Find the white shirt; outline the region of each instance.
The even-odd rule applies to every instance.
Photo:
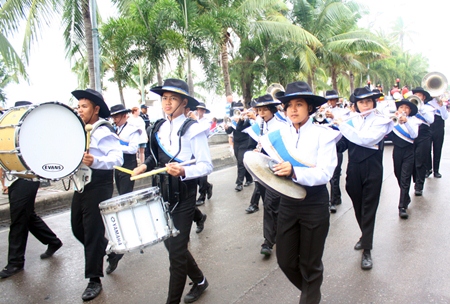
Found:
[[[182,161],[189,161],[193,155],[197,162],[192,165],[184,167],[185,171],[185,177],[181,180],[188,180],[203,176],[209,175],[213,169],[207,138],[203,125],[199,123],[193,123],[181,139],[181,148],[180,152],[176,157]],[[185,115],[183,114],[170,121],[166,116],[166,121],[161,126],[156,135],[163,147],[170,155],[174,156],[179,151],[179,136],[176,134],[186,119]]]
[[[445,120],[448,118],[448,114],[447,109],[445,105],[440,106],[435,98],[432,99],[432,100],[427,103],[428,104],[434,108],[434,114],[442,117],[443,120]]]
[[[136,127],[141,131],[139,137],[140,135],[138,144],[146,143],[148,142],[148,138],[145,126],[145,122],[142,117],[139,116],[137,117],[132,116],[134,115],[130,115],[127,120],[128,124],[132,125]]]
[[[128,154],[136,154],[137,152],[140,141],[142,130],[137,128],[135,125],[131,124],[127,121],[128,122],[119,127],[117,127],[117,133],[121,141],[121,149],[123,153]]]
[[[357,145],[372,149],[378,149],[377,144],[383,139],[385,135],[392,131],[394,124],[391,119],[387,118],[383,115],[372,112],[367,115],[368,116],[356,115],[350,120],[339,125],[339,129],[343,136],[344,136],[350,141]]]
[[[292,181],[304,186],[315,186],[327,184],[333,175],[337,162],[336,143],[341,137],[340,133],[328,127],[314,124],[309,120],[297,131],[292,124],[287,125],[280,129],[280,133],[287,148],[296,159],[310,167],[293,167],[296,178]],[[270,157],[279,161],[283,161],[279,157],[277,152],[267,147],[264,143],[268,135],[264,135],[262,139],[263,147]]]
[[[94,156],[94,161],[90,168],[97,169],[108,170],[112,170],[114,166],[121,166],[123,163],[123,154],[121,148],[120,142],[118,136],[114,133],[106,126],[102,125],[95,130],[91,135],[91,139],[89,153]]]
[[[424,121],[422,120],[423,123],[429,125],[433,123],[434,121],[434,113],[435,109],[428,103],[426,104],[424,104],[419,110],[419,114],[426,120]]]
[[[420,119],[414,116],[413,117],[409,116],[406,118],[408,119],[406,123],[402,124],[396,124],[394,127],[393,132],[400,138],[413,144],[413,140],[418,136],[418,133],[419,127],[422,122]],[[405,132],[408,133],[411,138],[411,139],[405,137],[401,132],[396,129],[397,125]]]

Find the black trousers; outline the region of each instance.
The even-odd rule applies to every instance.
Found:
[[[407,208],[411,200],[409,193],[414,166],[414,148],[413,143],[405,147],[402,147],[394,145],[393,153],[394,173],[397,179],[400,190],[400,196],[398,208]]]
[[[280,195],[274,191],[270,189],[266,188],[263,200],[264,211],[263,220],[263,233],[265,241],[268,242],[271,247],[276,243],[276,238],[278,217],[280,201]]]
[[[196,183],[188,186],[187,191],[183,193],[179,204],[172,210],[172,215],[174,226],[180,231],[179,235],[175,237],[171,237],[164,241],[165,246],[169,253],[170,269],[169,267],[170,275],[167,303],[179,304],[185,287],[187,275],[194,283],[201,283],[204,277],[202,272],[197,265],[195,260],[188,249],[189,236],[194,217],[196,197],[197,188]],[[169,207],[173,209],[173,204]]]
[[[260,184],[259,182],[255,182],[255,185],[253,193],[250,200],[250,205],[257,206],[258,208],[260,198],[262,198],[264,200],[265,191],[265,187]]]
[[[84,245],[85,265],[85,278],[90,278],[103,277],[103,260],[108,241],[105,237],[105,229],[102,217],[99,208],[99,204],[103,201],[111,198],[113,193],[112,171],[104,171],[103,178],[98,175],[99,180],[93,176],[92,183],[87,185],[82,193],[75,192],[72,200],[71,211],[71,220],[73,235]]]
[[[431,143],[432,153],[429,154],[427,158],[427,162],[426,169],[430,171],[432,171],[436,173],[439,173],[441,155],[442,153],[442,149],[444,140],[445,130],[444,128],[433,128],[432,126],[432,132]]]
[[[381,161],[372,156],[359,163],[349,161],[346,176],[346,190],[350,197],[351,198],[356,218],[362,234],[360,239],[363,249],[371,250],[373,246],[373,239],[376,214],[379,203],[379,201],[382,183],[383,169]]]
[[[333,175],[330,181],[330,192],[331,196],[330,201],[331,205],[336,205],[341,203],[341,195],[340,184],[341,168],[343,160],[343,153],[338,152],[337,155],[338,162],[333,174]]]
[[[431,136],[429,139],[428,137],[418,141],[416,140],[414,143],[414,153],[415,167],[413,173],[413,179],[415,184],[414,189],[417,190],[423,190],[426,176],[427,164],[427,160],[430,156],[431,152]]]
[[[252,182],[253,180],[252,176],[250,174],[246,169],[244,165],[243,159],[244,155],[248,150],[247,148],[248,146],[247,142],[241,143],[236,143],[235,141],[234,146],[234,153],[237,160],[237,175],[236,184],[241,186],[244,182],[244,177],[247,182]]]
[[[46,245],[51,244],[58,244],[60,241],[55,234],[35,212],[35,200],[40,183],[26,180],[18,178],[8,189],[8,196],[10,204],[10,214],[11,222],[9,235],[8,258],[8,265],[19,267],[23,267],[25,262],[25,254],[27,241],[29,232],[35,236],[40,242]]]
[[[119,195],[125,194],[128,193],[133,192],[134,188],[135,181],[131,181],[130,178],[130,174],[117,170],[115,170],[114,173],[115,182]],[[122,166],[123,167],[132,170],[137,167],[137,162],[136,155],[124,154],[124,162]]]
[[[314,192],[308,192],[304,201],[291,200],[282,197],[280,202],[278,219],[277,240],[277,248],[276,252],[278,264],[286,276],[301,292],[300,303],[305,304],[307,303],[316,304],[320,302],[321,296],[320,288],[323,280],[323,266],[322,259],[325,242],[329,228],[329,196],[325,185],[314,187]]]
[[[211,185],[208,181],[208,176],[203,176],[198,178],[199,192],[201,197],[205,198],[208,190],[211,186]]]

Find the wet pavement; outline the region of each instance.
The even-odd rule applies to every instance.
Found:
[[[360,234],[350,201],[344,189],[346,160],[344,160],[341,188],[343,193],[343,203],[330,218],[330,227],[323,260],[325,269],[322,290],[322,303],[450,303],[450,265],[448,261],[450,220],[450,207],[448,200],[450,189],[447,185],[450,177],[450,139],[448,135],[445,141],[441,166],[442,179],[427,178],[423,197],[415,197],[411,189],[412,201],[408,210],[409,220],[401,220],[398,216],[398,201],[399,191],[392,167],[392,145],[386,145],[384,160],[384,180],[377,217],[372,255],[374,266],[369,272],[360,269],[361,252],[352,249]],[[246,187],[241,193],[234,190],[236,167],[229,167],[212,173],[208,180],[214,184],[214,196],[199,208],[208,215],[204,231],[196,235],[194,223],[191,235],[190,249],[211,285],[196,303],[226,304],[231,303],[241,304],[298,303],[300,292],[293,287],[278,267],[275,256],[264,258],[259,252],[262,241],[262,210],[253,214],[245,214],[254,186]],[[65,244],[51,259],[40,260],[39,256],[47,248],[30,235],[27,248],[25,270],[11,278],[0,280],[0,303],[82,303],[81,295],[87,284],[84,275],[83,247],[72,235],[70,224],[70,212],[64,211],[43,218]],[[92,303],[165,303],[169,278],[167,253],[162,242],[144,249],[143,255],[137,251],[126,254],[113,274],[107,275],[102,279],[103,291]],[[6,264],[8,229],[2,229],[0,233],[0,263]],[[185,294],[190,290],[187,280]]]

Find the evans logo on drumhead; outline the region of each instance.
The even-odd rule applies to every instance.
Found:
[[[49,163],[51,164],[46,164],[42,166],[42,168],[44,171],[51,172],[59,172],[63,170],[65,168],[62,165],[54,163]]]

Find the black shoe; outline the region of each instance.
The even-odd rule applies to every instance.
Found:
[[[89,301],[97,297],[100,293],[102,289],[102,284],[97,282],[89,282],[87,287],[83,293],[82,296],[83,301]]]
[[[432,171],[431,170],[427,170],[425,176],[425,178],[427,178],[431,175]]]
[[[337,208],[336,205],[330,205],[330,209],[329,207],[331,213],[336,213],[337,212]]]
[[[244,187],[246,187],[250,186],[253,182],[254,181],[246,181],[244,185]]]
[[[41,259],[46,259],[52,256],[53,256],[54,253],[62,247],[63,243],[59,240],[59,243],[57,244],[51,245],[53,244],[49,244],[47,250],[42,254],[40,256]]]
[[[109,264],[106,270],[106,272],[108,275],[115,271],[118,265],[118,263],[123,256],[123,254],[110,253],[108,256],[107,262],[109,262]]]
[[[250,214],[255,212],[259,211],[259,207],[255,205],[250,205],[245,211]]]
[[[415,190],[415,196],[422,196],[423,192],[423,190]]]
[[[7,278],[20,272],[23,270],[23,266],[10,266],[8,265],[1,270],[3,271],[0,271],[0,278]]]
[[[442,178],[442,176],[439,172],[435,172],[434,175],[435,178]]]
[[[207,198],[208,200],[211,199],[212,195],[213,186],[211,183],[210,186],[207,191]]]
[[[202,200],[199,198],[196,202],[196,206],[200,206],[204,204],[205,203],[204,199]]]
[[[202,232],[204,228],[204,224],[207,218],[207,215],[205,214],[204,213],[202,219],[197,222],[197,226],[196,233],[198,233]]]
[[[408,219],[409,216],[408,215],[405,208],[400,208],[399,211],[399,217],[402,219]]]
[[[361,240],[360,240],[355,244],[354,249],[357,250],[362,250],[363,249],[362,246]]]
[[[184,298],[184,302],[187,303],[192,303],[198,300],[203,293],[207,288],[209,285],[209,284],[205,277],[203,284],[192,283],[191,281],[190,285],[194,285],[193,286],[189,292]]]
[[[272,248],[266,243],[265,243],[261,245],[261,249],[260,253],[263,255],[267,256],[271,256],[272,252]]]
[[[373,264],[370,251],[368,252],[363,252],[362,257],[361,264],[361,268],[364,270],[368,270],[372,269],[373,265]]]
[[[243,186],[241,185],[237,185],[235,188],[236,192],[237,190],[238,192],[243,190]]]

